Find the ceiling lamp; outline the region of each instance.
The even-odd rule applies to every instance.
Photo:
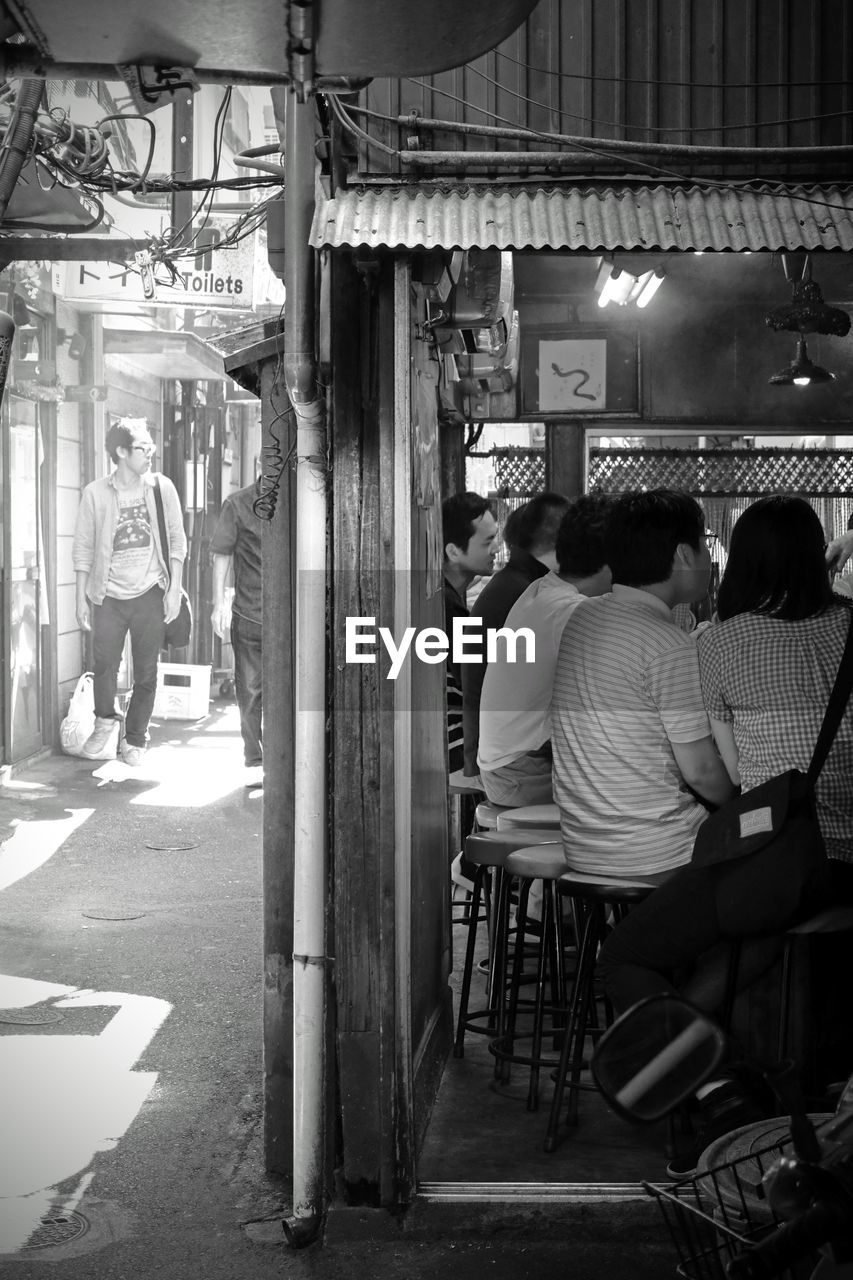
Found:
[[[815,333],[843,337],[848,333],[851,327],[851,319],[847,312],[839,308],[830,306],[824,302],[820,286],[811,279],[811,258],[807,257],[800,280],[791,280],[788,273],[789,267],[787,258],[783,255],[783,264],[786,276],[792,286],[792,298],[790,303],[775,308],[765,316],[765,324],[777,331],[786,330],[802,333]]]
[[[622,307],[634,301],[638,307],[644,308],[656,293],[665,275],[664,269],[659,267],[637,276],[623,268],[615,266],[611,258],[602,258],[599,263],[598,273],[595,284],[595,289],[598,294],[598,306],[604,309],[611,301]]]
[[[834,380],[835,375],[824,368],[811,362],[808,356],[805,340],[802,336],[798,342],[797,357],[787,368],[772,376],[768,381],[774,385],[789,385],[806,386],[818,383],[826,383]]]
[[[610,301],[621,305],[626,305],[636,282],[636,277],[621,268],[613,267],[606,277],[598,298],[599,307],[606,307]]]
[[[661,266],[642,275],[638,279],[629,299],[635,301],[638,308],[645,308],[655,295],[665,276],[665,272]]]

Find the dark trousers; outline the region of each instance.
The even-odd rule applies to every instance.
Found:
[[[677,871],[618,924],[601,949],[597,970],[617,1014],[649,995],[677,988],[706,1010],[713,1011],[719,1004],[724,990],[729,941],[733,938],[747,939],[742,955],[743,986],[765,969],[777,950],[767,937],[843,898],[849,890],[848,868],[840,864],[818,867],[799,884],[782,881],[774,872],[772,850],[763,850],[735,861],[705,866],[688,865]]]
[[[244,750],[244,759],[247,766],[262,764],[262,625],[233,613],[230,632],[235,664],[235,686]]]
[[[163,589],[157,585],[142,595],[131,599],[118,599],[106,596],[102,605],[92,607],[92,623],[95,715],[102,718],[113,718],[116,714],[117,677],[126,636],[130,633],[133,667],[133,689],[125,720],[125,735],[128,745],[144,747],[148,739],[148,727],[156,697],[158,659],[164,633]]]

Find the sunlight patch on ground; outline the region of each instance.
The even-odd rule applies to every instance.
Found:
[[[117,1006],[117,1012],[99,1035],[15,1034],[0,1036],[0,1125],[6,1157],[0,1164],[0,1252],[13,1252],[25,1244],[54,1198],[56,1185],[87,1168],[97,1152],[113,1149],[132,1122],[156,1082],[157,1072],[131,1070],[173,1008],[168,1002],[154,997],[64,988],[72,993],[53,1002],[56,1009]],[[0,992],[25,994],[21,979],[0,976]],[[34,1004],[44,1000],[43,986],[57,991],[55,984],[32,983],[29,993]]]
[[[0,890],[5,889],[47,862],[71,834],[95,812],[92,808],[66,810],[67,818],[21,820],[16,817],[10,825],[15,828],[14,833],[0,845]]]
[[[188,752],[183,744],[179,747],[165,745],[149,748],[140,766],[132,768],[120,760],[108,761],[92,772],[102,786],[131,781],[157,784],[129,801],[133,805],[197,808],[213,803],[242,786],[242,753],[229,743],[229,750],[220,749]]]

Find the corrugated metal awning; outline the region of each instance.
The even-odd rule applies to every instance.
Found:
[[[609,186],[511,191],[486,187],[444,191],[417,188],[345,189],[316,207],[311,240],[314,247],[530,248],[583,249],[598,251],[642,249],[707,251],[853,249],[853,186],[766,187],[755,189],[648,186]]]

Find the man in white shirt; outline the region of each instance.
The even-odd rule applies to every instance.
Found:
[[[604,531],[611,500],[603,495],[587,495],[574,501],[564,516],[558,529],[555,550],[558,567],[529,585],[510,610],[503,626],[514,631],[524,626],[534,635],[535,662],[509,661],[512,648],[503,643],[486,669],[480,703],[478,767],[484,791],[492,803],[512,806],[552,803],[550,707],[557,659],[564,626],[576,607],[588,598],[610,590],[610,571],[604,560]]]
[[[667,490],[624,494],[614,501],[604,544],[613,579],[612,593],[589,601],[574,611],[563,632],[554,685],[552,728],[554,797],[560,809],[562,838],[570,867],[583,872],[627,876],[664,874],[689,861],[696,833],[708,812],[698,797],[718,806],[735,791],[715,748],[703,702],[695,642],[672,620],[673,607],[702,598],[707,590],[711,564],[701,507],[689,495]]]

